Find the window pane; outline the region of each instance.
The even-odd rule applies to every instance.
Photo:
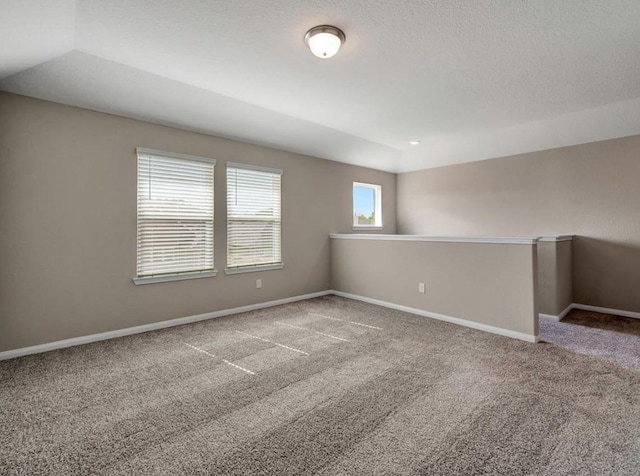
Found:
[[[214,267],[213,260],[213,174],[214,164],[184,159],[144,154],[138,154],[137,277],[144,277],[191,272],[211,271]]]
[[[369,187],[355,186],[353,187],[354,219],[354,224],[361,225],[371,225],[375,224],[375,193],[373,189]]]
[[[362,184],[355,182],[353,186],[353,226],[381,226],[380,205],[380,199],[381,187],[377,185]]]
[[[281,174],[229,166],[227,166],[227,205],[228,221],[227,225],[228,251],[227,264],[229,268],[248,266],[278,264],[282,262],[281,253]]]

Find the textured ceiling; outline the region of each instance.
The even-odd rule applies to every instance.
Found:
[[[405,171],[507,155],[640,133],[640,1],[634,0],[538,0],[531,2],[508,0],[431,1],[315,0],[254,1],[81,0],[70,2],[0,0],[1,4],[21,5],[8,12],[28,28],[0,32],[0,38],[12,48],[0,50],[0,89],[327,158],[392,171]],[[301,39],[309,28],[326,22],[344,29],[348,39],[340,53],[329,61],[312,57]],[[26,34],[42,23],[49,34]],[[408,146],[413,138],[422,141],[417,147]],[[3,10],[3,22],[12,23]]]

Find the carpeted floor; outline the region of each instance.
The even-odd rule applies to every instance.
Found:
[[[638,475],[640,471],[640,371],[549,343],[535,345],[334,296],[7,361],[0,363],[0,474],[192,474],[357,475],[361,474],[484,475]]]
[[[541,341],[563,347],[587,355],[591,355],[598,358],[640,371],[640,320],[636,319],[579,310],[573,310],[560,322],[541,319],[540,324]]]

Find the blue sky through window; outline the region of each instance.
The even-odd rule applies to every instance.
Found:
[[[353,192],[354,214],[358,215],[362,214],[368,217],[374,212],[375,206],[375,190],[369,187],[365,187],[353,186]]]

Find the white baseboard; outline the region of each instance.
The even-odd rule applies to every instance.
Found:
[[[576,304],[571,304],[565,308],[559,315],[553,315],[541,313],[539,313],[539,317],[542,318],[557,321],[561,321],[571,310],[575,308]]]
[[[37,353],[41,353],[74,346],[131,335],[200,321],[215,318],[261,309],[332,294],[332,291],[327,290],[303,295],[228,309],[157,322],[133,327],[73,338],[22,348],[0,352],[0,361]]]
[[[532,343],[537,343],[540,337],[488,325],[454,317],[427,311],[402,305],[392,303],[362,296],[334,290],[331,293],[338,296],[361,301],[393,309],[439,320],[467,327],[521,340]]]
[[[467,320],[357,295],[334,290],[327,290],[313,293],[207,313],[179,318],[101,333],[84,336],[12,350],[0,352],[0,361],[33,354],[105,340],[206,320],[285,304],[332,294],[422,316],[525,341],[534,343],[538,341],[539,337]],[[573,303],[557,316],[540,313],[539,317],[560,321],[573,309],[577,309],[640,319],[640,312],[635,312]]]
[[[558,316],[540,313],[539,317],[556,321],[560,321],[573,309],[575,309],[587,311],[613,315],[631,318],[640,319],[640,312],[635,312],[603,307],[572,303],[561,313]]]
[[[555,315],[547,314],[543,313],[539,313],[539,318],[556,321],[560,321],[559,316]]]
[[[640,319],[640,312],[635,312],[595,306],[574,303],[571,308],[581,310],[601,313],[605,314],[609,314],[619,316]]]

